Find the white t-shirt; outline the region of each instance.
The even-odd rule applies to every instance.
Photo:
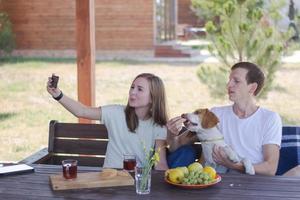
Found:
[[[145,160],[145,154],[144,147],[146,148],[146,152],[149,152],[150,148],[154,148],[155,140],[166,140],[167,131],[166,127],[162,127],[156,124],[154,124],[152,119],[144,120],[139,120],[139,124],[137,128],[135,133],[129,131],[126,122],[125,111],[124,113],[125,106],[119,105],[109,105],[105,106],[101,106],[102,116],[102,122],[106,127],[108,131],[109,142],[107,147],[106,156],[103,167],[110,168],[123,168],[123,154],[133,154],[137,156],[137,163],[141,162]]]
[[[212,112],[216,114],[220,122],[218,126],[220,130],[224,136],[225,142],[233,148],[237,152],[239,156],[248,158],[254,164],[258,163],[263,162],[263,152],[262,146],[266,144],[277,144],[279,147],[281,143],[282,131],[282,124],[280,116],[276,113],[263,108],[259,108],[256,112],[247,118],[241,119],[233,112],[233,107],[231,104],[230,106],[216,107],[211,109]]]

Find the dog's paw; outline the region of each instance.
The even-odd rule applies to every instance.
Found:
[[[231,147],[227,146],[223,148],[225,149],[224,150],[227,155],[228,159],[234,163],[237,163],[241,161],[240,157],[237,155],[238,154],[234,152]]]
[[[250,161],[250,160],[244,158],[243,160],[242,158],[242,162],[245,168],[245,173],[251,175],[255,175],[255,171],[253,166],[251,162]]]

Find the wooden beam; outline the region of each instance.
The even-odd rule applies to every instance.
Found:
[[[94,106],[95,102],[95,23],[94,0],[76,0],[76,35],[77,57],[77,68],[78,100],[82,103],[89,106]],[[83,119],[79,119],[79,123],[92,123],[92,120]]]

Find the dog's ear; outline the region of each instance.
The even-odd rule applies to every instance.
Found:
[[[208,128],[212,128],[218,124],[219,120],[215,114],[207,109],[204,109],[202,117],[202,121],[201,123],[202,127],[206,129]]]

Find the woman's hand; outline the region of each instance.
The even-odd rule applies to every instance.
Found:
[[[187,119],[185,119],[180,116],[173,118],[168,121],[166,127],[167,125],[168,133],[170,133],[175,136],[179,135],[181,128],[182,130],[182,126],[183,122]]]
[[[56,88],[52,87],[52,77],[48,77],[47,87],[46,85],[46,87],[49,94],[53,96],[51,97],[55,97],[54,98],[59,96],[61,92],[61,91],[58,87]]]

